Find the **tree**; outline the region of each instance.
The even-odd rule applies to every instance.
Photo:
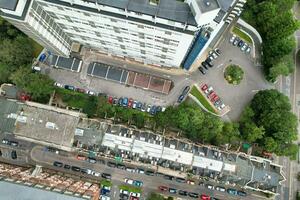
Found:
[[[52,80],[47,76],[42,74],[36,73],[32,73],[30,68],[28,67],[21,67],[14,73],[10,77],[13,83],[19,88],[23,90],[27,93],[31,95],[31,97],[34,101],[43,102],[43,103],[47,102],[54,89],[54,81]]]
[[[151,193],[149,197],[148,196],[147,200],[164,200],[164,197],[161,195],[157,193]]]
[[[215,144],[217,145],[226,144],[232,144],[232,143],[240,141],[240,136],[239,125],[240,124],[236,123],[225,122],[222,128],[222,132],[218,133],[216,136]]]
[[[255,123],[251,122],[253,123],[249,123],[243,124],[242,128],[242,132],[244,137],[248,142],[252,143],[258,140],[263,138],[264,134],[264,130],[263,126],[258,127]]]
[[[33,57],[33,48],[30,41],[29,42],[29,38],[22,36],[17,36],[14,40],[4,39],[0,44],[0,58],[1,62],[6,64],[10,66],[15,69],[19,67],[20,66],[29,64],[32,61]]]
[[[6,64],[0,63],[0,84],[8,82],[10,74],[11,74],[11,70],[10,69]]]

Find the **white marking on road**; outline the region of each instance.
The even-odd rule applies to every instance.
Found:
[[[224,63],[222,63],[215,68],[218,68],[224,65]]]
[[[252,92],[257,92],[261,90],[259,90],[252,90]]]

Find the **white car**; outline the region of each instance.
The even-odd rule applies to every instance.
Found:
[[[32,69],[35,71],[40,72],[41,70],[41,68],[37,66],[32,66]]]
[[[166,107],[162,107],[162,111],[163,113],[166,109]]]
[[[142,195],[139,193],[130,192],[130,196],[134,197],[138,197],[138,198]]]
[[[148,105],[147,110],[145,110],[149,113],[151,109],[152,105]]]
[[[109,186],[103,186],[102,188],[109,191],[111,190],[111,187]]]
[[[225,106],[226,105],[222,104],[218,107],[218,110],[222,110]]]
[[[122,194],[129,195],[129,191],[121,189],[120,190],[121,195]]]
[[[93,176],[100,177],[101,175],[101,173],[93,171],[92,174]]]
[[[60,83],[56,82],[55,81],[54,86],[62,88],[64,88],[64,85]]]
[[[223,187],[218,186],[217,185],[216,190],[221,192],[225,192],[227,190]]]
[[[87,89],[86,94],[93,96],[96,96],[97,95],[96,92],[88,90]]]
[[[101,200],[110,200],[111,198],[107,196],[103,195],[101,196]]]
[[[8,140],[4,139],[2,141],[3,144],[8,144],[10,142]]]
[[[207,90],[204,91],[205,94],[208,94],[213,91],[213,87],[211,86],[209,86]]]
[[[135,109],[136,109],[137,105],[138,102],[136,101],[134,101],[132,105],[132,108]]]
[[[126,178],[125,177],[124,182],[128,184],[133,185],[133,181],[134,182],[132,179],[128,179]]]
[[[229,41],[231,43],[233,43],[236,37],[236,36],[237,35],[233,34]]]
[[[251,51],[251,47],[249,45],[245,52],[248,53],[252,52]]]
[[[247,43],[243,43],[245,44],[241,47],[241,51],[245,51],[246,50],[248,46]]]

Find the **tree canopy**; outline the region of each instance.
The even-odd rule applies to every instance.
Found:
[[[297,139],[297,128],[298,122],[297,118],[291,111],[291,106],[289,100],[286,96],[274,89],[269,90],[259,91],[254,97],[251,102],[249,106],[245,108],[240,120],[241,131],[243,138],[249,142],[256,142],[260,144],[267,151],[276,153],[277,155],[294,156],[296,151],[293,141]]]
[[[292,52],[295,47],[295,40],[293,34],[299,27],[299,23],[295,19],[291,11],[295,1],[293,0],[280,1],[274,0],[248,0],[245,7],[242,17],[243,18],[257,29],[261,35],[263,40],[262,48],[263,52],[263,63],[267,79],[270,81],[274,82],[279,75],[287,75],[294,71],[294,66],[282,60],[292,60]]]

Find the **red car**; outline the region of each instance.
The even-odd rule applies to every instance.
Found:
[[[139,200],[139,198],[138,197],[134,197],[132,196],[131,195],[130,200]]]
[[[27,94],[23,93],[21,93],[19,97],[20,100],[23,101],[30,101],[31,97]]]
[[[86,157],[81,155],[78,155],[77,158],[79,160],[86,160]]]
[[[76,88],[76,91],[81,93],[85,93],[86,91],[84,89],[80,88]]]
[[[208,195],[202,194],[201,196],[201,200],[210,200],[210,197]]]
[[[210,100],[213,102],[217,101],[218,99],[219,101],[219,97],[217,95],[215,96]]]
[[[215,92],[211,92],[208,96],[209,99],[212,99],[215,95],[216,97],[216,93]]]
[[[131,108],[133,104],[133,99],[131,97],[128,102],[128,107]]]
[[[157,188],[161,191],[167,191],[168,189],[168,187],[166,186],[160,186]]]
[[[206,91],[208,88],[207,84],[203,84],[201,88],[202,91]]]
[[[109,96],[108,101],[109,104],[112,104],[113,102],[113,97],[111,96]]]

